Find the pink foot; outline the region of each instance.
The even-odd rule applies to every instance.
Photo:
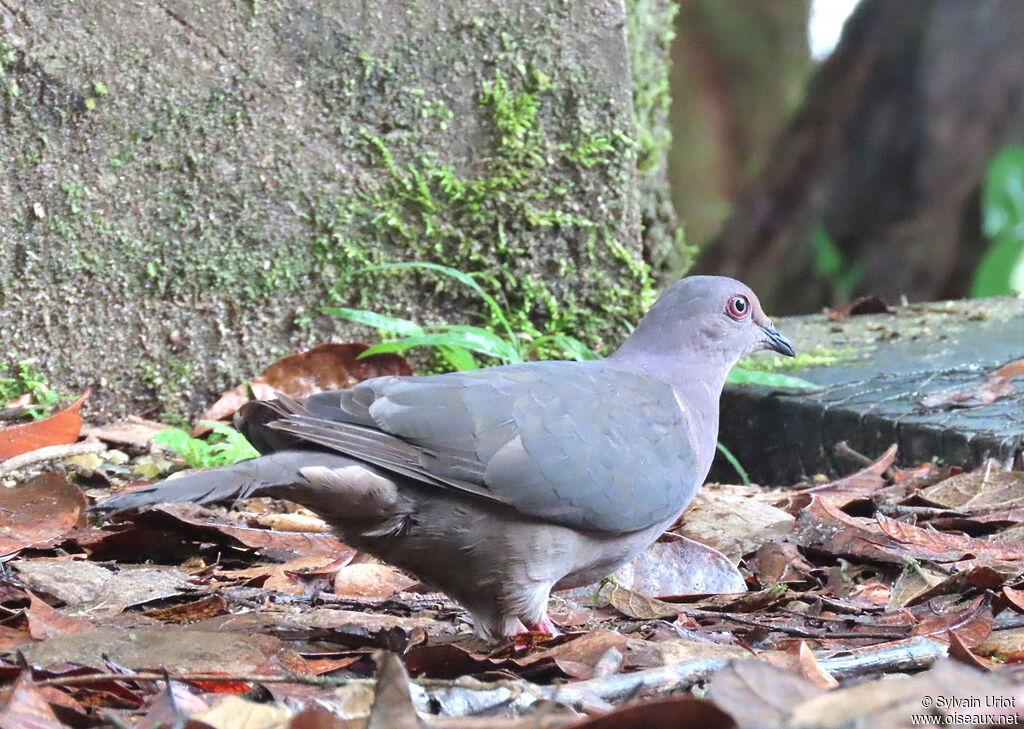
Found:
[[[561,633],[546,614],[542,621],[531,625],[525,625],[519,621],[515,631],[515,635],[534,633],[548,633],[552,638],[561,635]],[[532,640],[514,640],[514,648],[518,650],[528,648],[536,644],[539,640],[534,639]]]
[[[553,623],[548,615],[545,615],[541,621],[529,627],[530,631],[545,632],[554,637],[560,636],[561,634],[558,628]]]

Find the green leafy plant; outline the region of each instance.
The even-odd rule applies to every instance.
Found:
[[[58,400],[58,395],[37,367],[33,359],[26,359],[18,362],[9,376],[0,376],[0,407],[4,403],[18,398],[27,393],[31,394],[32,403],[27,409],[27,413],[37,419],[45,417],[50,413]]]
[[[170,428],[159,432],[153,436],[153,441],[181,455],[189,467],[214,467],[228,465],[260,455],[240,432],[223,423],[211,421],[202,421],[203,425],[211,427],[213,431],[207,440],[191,437],[186,431],[175,428]]]
[[[726,382],[732,384],[752,384],[780,388],[810,388],[817,387],[814,383],[795,376],[758,370],[751,370],[736,366],[728,374]]]
[[[836,299],[843,301],[849,300],[854,290],[866,272],[865,265],[858,263],[851,263],[845,260],[842,253],[830,237],[824,227],[819,224],[812,229],[811,236],[815,254],[814,261],[814,272],[819,278],[829,282],[833,288]]]
[[[1014,294],[1024,291],[1024,145],[1012,145],[1003,148],[989,161],[981,197],[982,231],[989,241],[989,246],[973,275],[970,293],[971,297],[979,297]]]
[[[550,333],[535,337],[516,332],[511,325],[509,317],[498,302],[479,285],[471,275],[443,265],[427,263],[409,262],[365,267],[361,272],[409,269],[431,270],[453,279],[469,288],[484,300],[499,332],[479,326],[447,324],[424,327],[412,321],[365,310],[336,307],[322,307],[320,311],[378,328],[385,341],[367,350],[361,357],[388,352],[399,352],[422,346],[432,347],[448,365],[457,370],[470,370],[479,367],[476,355],[483,355],[504,364],[521,363],[539,355],[560,354],[569,359],[584,360],[595,359],[596,355],[578,339],[564,334]]]

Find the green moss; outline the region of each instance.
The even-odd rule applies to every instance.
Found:
[[[831,349],[819,346],[810,352],[800,353],[791,358],[775,355],[744,358],[739,364],[743,369],[767,372],[774,372],[798,370],[814,367],[855,366],[862,364],[861,360],[872,347]]]
[[[634,143],[621,132],[576,128],[563,139],[552,138],[539,117],[556,99],[549,76],[533,64],[519,64],[513,77],[496,68],[492,78],[482,81],[478,97],[481,110],[491,126],[490,155],[472,172],[463,171],[410,144],[397,147],[363,127],[354,139],[372,163],[386,172],[378,184],[336,201],[334,216],[328,219],[315,251],[325,269],[333,274],[335,297],[347,303],[364,304],[351,296],[351,273],[366,264],[391,260],[414,260],[436,262],[480,275],[481,282],[492,295],[503,297],[515,327],[534,336],[542,331],[583,332],[596,342],[601,332],[618,326],[620,321],[603,318],[602,313],[634,318],[652,291],[648,267],[616,239],[616,221],[602,220],[580,204],[583,192],[564,172],[572,166],[610,165],[620,156],[633,154]],[[523,263],[531,263],[528,241],[550,227],[586,236],[587,248],[593,255],[594,245],[604,245],[641,293],[624,301],[619,290],[609,290],[596,315],[591,308],[586,319],[574,303],[556,295],[541,276],[524,271]],[[558,260],[559,277],[577,275],[577,265],[568,257]],[[372,249],[357,241],[374,241]],[[378,276],[373,289],[384,285]]]
[[[313,3],[296,15],[282,4],[239,2],[208,8],[210,53],[238,59],[238,64],[147,63],[149,33],[125,32],[69,49],[43,13],[31,48],[41,49],[37,59],[0,44],[0,117],[10,161],[3,185],[26,191],[1,219],[0,299],[19,287],[40,290],[40,303],[23,317],[13,338],[49,352],[43,367],[71,361],[76,384],[111,383],[90,401],[138,412],[152,392],[166,399],[164,407],[192,407],[269,363],[275,354],[350,333],[310,313],[327,296],[431,320],[466,321],[478,304],[428,275],[353,275],[369,262],[405,260],[435,261],[471,272],[511,312],[520,330],[582,333],[595,348],[618,341],[654,294],[648,267],[636,243],[635,170],[644,146],[633,128],[633,110],[621,108],[620,64],[608,72],[566,66],[566,52],[595,21],[577,5],[551,0],[533,4],[484,4],[462,19],[411,5],[404,27],[369,34],[330,4]],[[183,396],[187,372],[155,365],[135,376],[140,336],[153,356],[187,357],[195,363],[191,376],[206,392]],[[102,23],[89,4],[71,4],[61,22]],[[187,354],[167,346],[169,330],[187,331]],[[147,319],[125,321],[124,291]],[[131,9],[124,23],[149,23],[149,15]],[[103,320],[114,322],[122,335],[114,346]],[[39,311],[54,316],[42,340]]]
[[[682,227],[677,226],[669,192],[666,169],[671,137],[668,114],[671,103],[669,80],[669,51],[675,36],[675,17],[679,8],[677,3],[664,0],[627,0],[627,42],[633,82],[633,108],[638,144],[637,167],[639,175],[641,214],[643,218],[645,255],[655,269],[671,268],[673,275],[682,275],[692,266],[698,248],[686,244]]]

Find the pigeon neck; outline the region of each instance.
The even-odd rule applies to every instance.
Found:
[[[677,352],[666,355],[634,350],[626,344],[608,358],[613,362],[626,367],[631,370],[655,377],[672,385],[673,389],[700,405],[712,405],[716,412],[720,395],[727,375],[732,363],[713,361],[715,358],[706,352],[699,355],[695,353]],[[692,363],[701,361],[705,361],[703,367],[694,367]]]
[[[705,366],[694,369],[693,362],[700,361],[696,355],[678,352],[671,356],[637,352],[625,347],[610,355],[609,360],[632,371],[654,377],[671,385],[680,403],[689,413],[694,434],[699,434],[698,441],[699,461],[704,471],[700,478],[705,478],[714,454],[719,422],[719,400],[731,363],[723,362],[707,362]]]

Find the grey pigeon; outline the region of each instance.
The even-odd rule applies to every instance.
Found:
[[[647,547],[676,519],[704,482],[716,448],[720,394],[728,371],[742,355],[766,348],[792,357],[794,345],[773,326],[750,288],[730,278],[698,276],[683,279],[666,290],[616,353],[596,361],[544,361],[428,376],[374,378],[347,389],[314,394],[303,403],[288,398],[247,404],[236,416],[236,425],[263,455],[248,461],[171,480],[105,500],[97,508],[119,510],[164,502],[206,502],[260,495],[286,498],[309,507],[331,524],[346,543],[409,571],[460,601],[471,613],[477,634],[492,641],[530,629],[557,633],[546,612],[550,590],[586,585],[603,578]]]

